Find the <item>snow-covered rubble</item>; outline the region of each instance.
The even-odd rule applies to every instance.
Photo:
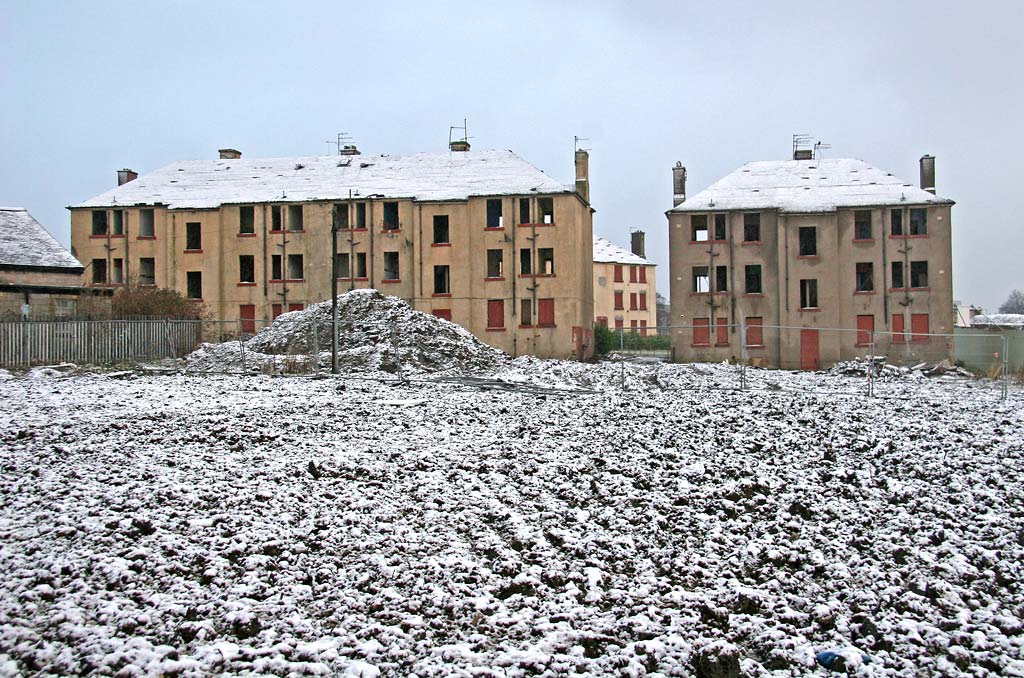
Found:
[[[338,297],[339,327],[339,363],[346,371],[421,372],[437,372],[492,369],[508,358],[504,353],[485,344],[459,325],[412,309],[405,301],[373,290],[354,290]],[[271,371],[277,372],[308,371],[315,351],[322,366],[330,366],[331,355],[332,305],[327,301],[278,316],[271,325],[246,341],[205,344],[187,357],[188,369],[199,371]]]
[[[59,379],[0,379],[0,674],[199,675],[214,674],[413,676],[663,676],[808,675],[830,651],[858,675],[1019,675],[1023,672],[1024,398],[1016,388],[1006,404],[969,382],[916,381],[913,397],[868,399],[805,392],[809,380],[827,378],[837,391],[860,389],[861,378],[754,371],[779,386],[743,392],[714,387],[734,380],[735,368],[719,365],[584,365],[520,359],[494,373],[537,383],[588,384],[599,393],[546,394],[480,390],[449,382],[208,375],[137,376],[129,380],[79,372]]]

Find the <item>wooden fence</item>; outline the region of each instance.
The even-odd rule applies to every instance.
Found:
[[[142,360],[182,357],[198,347],[203,337],[203,322],[195,320],[37,320],[0,322],[0,368],[25,368],[37,365],[67,362],[96,365],[113,364]]]

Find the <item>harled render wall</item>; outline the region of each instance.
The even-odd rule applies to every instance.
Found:
[[[765,326],[763,346],[746,346],[748,358],[768,365],[794,369],[801,368],[801,329],[818,329],[821,367],[871,352],[870,346],[858,345],[857,316],[871,315],[876,333],[874,353],[900,361],[939,360],[952,354],[952,337],[936,337],[912,341],[911,315],[927,313],[930,334],[951,334],[954,323],[953,307],[950,205],[927,206],[928,234],[920,236],[890,235],[890,213],[902,209],[904,229],[909,227],[909,205],[869,207],[872,215],[872,239],[854,240],[854,208],[819,214],[779,214],[774,211],[761,211],[761,241],[754,243],[743,243],[744,211],[727,212],[727,239],[692,242],[691,213],[669,213],[672,325],[693,325],[695,318],[710,318],[711,346],[695,346],[691,328],[673,328],[672,341],[677,361],[718,361],[741,357],[744,352],[739,326],[749,317],[761,317]],[[729,290],[712,294],[693,291],[692,268],[709,264],[729,266]],[[817,230],[817,256],[799,257],[799,227],[814,226]],[[747,294],[743,287],[746,264],[762,265],[762,294]],[[818,307],[811,309],[800,308],[800,279],[817,279]],[[873,262],[873,292],[856,292],[856,263]],[[928,261],[928,287],[910,289],[911,261]],[[891,276],[891,262],[904,261],[905,287],[894,289]],[[726,317],[731,327],[727,342],[718,345],[714,324],[718,317]],[[893,341],[893,315],[904,316],[906,341]],[[706,212],[708,221],[713,224],[713,212]],[[777,331],[766,326],[786,327]]]
[[[254,205],[254,234],[240,234],[240,206],[226,205],[214,210],[154,210],[154,237],[139,238],[139,207],[123,208],[125,234],[92,236],[92,209],[71,209],[73,251],[86,268],[85,282],[92,285],[91,260],[105,259],[110,272],[113,258],[123,258],[126,279],[137,277],[140,257],[154,257],[156,285],[186,293],[187,271],[202,271],[203,299],[211,317],[236,321],[242,305],[254,304],[256,318],[273,318],[276,303],[283,311],[294,305],[306,305],[330,299],[332,208],[349,209],[349,225],[356,226],[356,203],[366,204],[366,228],[339,231],[338,253],[366,254],[367,277],[338,279],[339,294],[353,288],[373,288],[404,299],[422,312],[451,312],[451,318],[486,342],[514,355],[585,359],[593,354],[592,209],[574,193],[548,196],[502,196],[502,228],[486,229],[487,197],[437,203],[382,199],[303,203],[303,230],[289,230],[287,204],[281,204],[283,230],[272,231],[271,204]],[[536,268],[538,248],[554,248],[554,275],[522,274],[519,269],[519,249],[531,248]],[[303,254],[304,274],[302,280],[271,280],[271,256],[280,253],[285,269],[288,254]],[[433,244],[433,215],[449,215],[450,244]],[[537,326],[537,300],[554,298],[555,326]],[[450,266],[450,295],[434,294],[434,265]],[[242,253],[255,256],[255,284],[244,284],[239,281],[239,257]],[[186,223],[202,223],[202,251],[185,251]],[[504,261],[503,276],[487,278],[487,249],[502,249]],[[383,203],[399,202],[399,230],[383,230]],[[503,327],[488,327],[488,300],[504,300]],[[399,279],[384,280],[384,252],[399,253]],[[541,224],[538,199],[551,196],[554,204],[554,224]],[[533,301],[534,321],[527,326],[520,321],[522,299]],[[530,220],[520,225],[519,198],[530,200]]]
[[[617,326],[617,321],[621,321],[623,329],[627,332],[631,331],[632,323],[636,321],[638,333],[642,322],[646,323],[646,335],[653,335],[657,333],[656,269],[655,265],[616,264],[609,262],[594,262],[594,281],[595,299],[594,310],[596,323],[606,323],[610,329],[615,330]],[[636,282],[630,282],[630,267],[635,268],[638,273],[641,268],[646,269],[646,282],[639,282],[639,273]],[[622,291],[623,309],[615,309],[615,291]],[[639,309],[639,293],[646,293],[647,310]],[[615,266],[622,266],[622,282],[615,282]],[[636,294],[638,298],[637,309],[630,309],[631,294]]]

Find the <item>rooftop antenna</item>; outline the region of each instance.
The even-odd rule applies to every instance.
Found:
[[[815,159],[817,159],[819,154],[819,150],[826,150],[831,149],[831,145],[823,142],[819,140],[814,144],[814,148],[813,153]]]
[[[576,151],[583,150],[588,151],[592,149],[587,148],[583,148],[579,145],[581,141],[588,141],[591,139],[575,136],[574,137],[574,152]]]
[[[449,135],[449,150],[469,150],[469,139],[471,138],[468,134],[468,121],[465,117],[463,126],[450,126]],[[462,130],[462,134],[461,138],[454,138],[453,134],[455,130]],[[453,148],[453,144],[457,147],[459,148]]]
[[[813,136],[805,133],[792,134],[792,159],[797,160],[803,159],[804,160],[813,159],[813,149],[807,147]]]
[[[342,132],[338,132],[336,140],[329,140],[325,142],[330,146],[336,146],[337,155],[342,155],[341,151],[344,146],[351,143],[352,139],[348,133]]]

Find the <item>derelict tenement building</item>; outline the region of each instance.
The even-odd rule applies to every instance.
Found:
[[[655,264],[645,258],[645,240],[643,231],[633,231],[631,235],[631,251],[620,247],[603,238],[595,238],[593,248],[594,272],[594,308],[596,324],[645,336],[657,333],[657,316]]]
[[[669,210],[672,325],[672,342],[678,360],[713,361],[744,357],[759,363],[787,368],[813,369],[873,351],[902,359],[936,360],[951,354],[951,338],[927,337],[929,333],[952,333],[953,319],[950,200],[935,196],[934,157],[922,157],[920,188],[857,159],[815,159],[809,151],[797,151],[793,160],[750,162],[689,199],[685,195],[686,170],[679,163],[674,169],[674,208]]]
[[[179,161],[143,176],[122,169],[117,188],[71,207],[72,248],[87,267],[86,280],[95,286],[123,285],[127,280],[174,289],[191,298],[202,300],[213,318],[239,321],[250,332],[260,320],[331,298],[331,226],[337,227],[339,291],[371,287],[406,300],[415,308],[459,323],[486,342],[515,355],[529,354],[547,357],[588,357],[593,349],[592,210],[589,203],[588,157],[585,151],[575,153],[576,185],[563,185],[509,151],[471,151],[467,142],[452,142],[452,152],[366,156],[347,146],[338,156],[248,159],[233,149],[222,149],[218,160]]]

